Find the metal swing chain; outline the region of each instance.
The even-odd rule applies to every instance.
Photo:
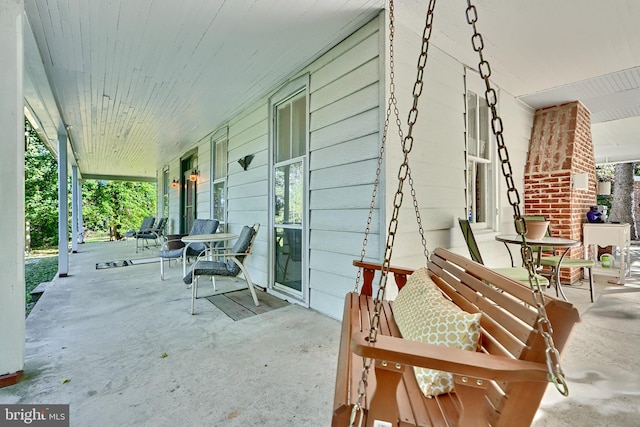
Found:
[[[384,261],[382,265],[380,281],[374,302],[374,314],[370,321],[371,327],[369,333],[368,341],[372,343],[376,341],[380,323],[380,317],[382,301],[385,296],[387,280],[396,232],[397,232],[399,211],[402,204],[404,180],[410,177],[410,169],[408,165],[408,157],[413,145],[413,138],[412,133],[418,114],[418,101],[423,89],[423,79],[432,29],[433,15],[436,0],[430,0],[425,21],[425,26],[422,36],[421,52],[418,60],[416,81],[413,90],[413,105],[408,116],[408,135],[402,139],[402,147],[404,155],[403,162],[400,166],[398,173],[398,187],[394,200],[394,207],[391,220],[389,224],[386,244]],[[350,419],[350,426],[354,426],[359,414],[358,426],[362,425],[364,413],[363,408],[363,403],[366,396],[366,388],[371,364],[371,360],[365,358],[362,371],[362,376],[358,386],[358,399],[353,408]],[[393,0],[391,0],[389,8],[391,34],[393,34],[391,27],[393,23]],[[423,234],[422,239],[426,250],[426,242]],[[420,229],[422,229],[420,220]],[[417,214],[419,219],[419,211]]]
[[[471,39],[474,51],[478,52],[480,61],[478,66],[478,70],[485,83],[486,90],[485,94],[488,106],[491,111],[492,118],[491,123],[492,131],[496,138],[502,172],[508,189],[507,193],[509,202],[513,209],[515,229],[521,238],[521,254],[528,272],[528,277],[533,299],[537,309],[537,323],[538,329],[546,344],[546,359],[549,381],[553,382],[557,390],[564,396],[568,396],[568,389],[560,363],[560,355],[554,344],[552,335],[553,331],[547,316],[544,301],[544,294],[535,273],[535,269],[533,251],[526,241],[526,225],[520,210],[520,198],[513,180],[512,169],[507,149],[504,141],[502,120],[497,111],[497,95],[490,82],[491,70],[489,63],[483,57],[484,42],[481,34],[477,31],[476,24],[478,18],[475,6],[471,4],[471,0],[467,0],[466,18],[468,23],[473,29],[473,35]]]
[[[363,262],[366,255],[366,249],[373,219],[373,214],[379,186],[382,166],[390,121],[392,106],[400,141],[404,140],[399,111],[397,105],[397,99],[395,93],[395,73],[394,39],[395,35],[394,14],[394,7],[393,0],[391,0],[389,6],[389,64],[390,93],[386,113],[382,139],[378,157],[376,175],[364,236],[360,257],[360,261]],[[408,167],[408,181],[410,185],[413,204],[425,259],[429,259],[429,253],[427,246],[418,205],[416,193],[411,175],[411,169]],[[354,292],[358,292],[362,276],[362,270],[358,269],[357,275],[355,283]]]
[[[388,133],[392,107],[396,118],[396,123],[401,140],[402,138],[402,132],[398,109],[395,94],[395,78],[394,67],[395,63],[394,54],[394,45],[393,43],[395,34],[394,17],[394,5],[393,0],[390,0],[389,9],[389,30],[390,94],[387,106],[383,134],[378,159],[376,174],[376,178],[374,184],[363,244],[361,252],[360,261],[363,261],[366,255],[366,249],[371,228],[377,193],[379,187],[382,165],[384,158],[384,154]],[[363,367],[358,387],[358,399],[353,408],[350,419],[350,426],[353,426],[359,413],[360,415],[358,425],[362,425],[363,417],[362,404],[366,397],[366,391],[368,383],[368,375],[370,371],[371,359],[363,358]],[[358,292],[362,274],[362,269],[358,269],[354,292]]]
[[[394,7],[393,0],[391,0],[389,6],[389,81],[390,93],[385,118],[384,128],[378,158],[376,174],[368,216],[360,257],[360,261],[363,262],[366,255],[366,249],[373,219],[373,214],[379,186],[381,173],[388,133],[392,109],[394,114],[400,140],[403,139],[402,127],[395,92],[395,70],[394,39],[395,35],[394,14]],[[358,292],[363,270],[359,269],[357,274],[354,292]]]

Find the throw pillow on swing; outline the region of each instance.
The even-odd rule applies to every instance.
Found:
[[[431,279],[426,268],[421,268],[409,276],[406,284],[398,294],[393,304],[394,318],[403,338],[415,341],[472,351],[477,349],[480,336],[480,313],[473,314],[465,312],[444,296],[437,286]],[[420,367],[414,367],[417,382],[425,396],[430,397],[453,391],[454,387],[453,375],[449,373]]]

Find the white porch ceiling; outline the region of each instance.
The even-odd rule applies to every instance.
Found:
[[[218,126],[269,91],[374,16],[385,5],[385,0],[182,0],[118,0],[100,1],[60,0],[25,0],[25,12],[34,37],[25,35],[25,98],[49,138],[55,139],[57,131],[67,126],[82,176],[154,178],[159,159],[178,156]],[[640,32],[636,29],[640,16],[640,2],[633,0],[589,0],[562,2],[551,0],[478,0],[479,27],[485,38],[486,53],[492,65],[496,83],[534,108],[579,100],[592,111],[593,135],[597,162],[640,160],[640,144],[636,142],[640,129]],[[469,65],[477,62],[469,43],[470,32],[465,17],[466,2],[459,0],[440,1],[436,8],[434,44]],[[419,30],[422,26],[426,1],[398,0],[395,7],[400,21]]]

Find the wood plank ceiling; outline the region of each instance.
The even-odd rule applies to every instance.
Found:
[[[225,0],[118,0],[92,1],[70,0],[25,1],[26,14],[36,39],[64,124],[68,128],[81,173],[85,176],[155,177],[158,160],[180,155],[221,123],[282,82],[293,72],[375,16],[384,5],[384,0],[288,0],[233,1]]]
[[[100,0],[40,0],[25,2],[26,16],[35,40],[25,37],[25,95],[28,106],[37,114],[48,137],[55,140],[56,127],[67,126],[82,176],[153,179],[160,160],[179,156],[216,127],[284,81],[289,76],[376,15],[386,2],[382,0]],[[640,69],[640,33],[636,28],[640,17],[640,2],[633,0],[558,2],[554,0],[484,0],[478,4],[479,21],[498,85],[535,108],[578,99],[594,110],[593,134],[598,161],[618,159],[639,160],[640,103],[638,73]],[[433,42],[464,63],[474,64],[476,60],[469,46],[469,31],[464,15],[465,1],[438,3]],[[402,0],[395,5],[404,25],[421,30],[426,1]]]

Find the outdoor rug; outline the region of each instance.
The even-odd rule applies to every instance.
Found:
[[[263,291],[255,290],[260,304],[257,308],[248,289],[243,289],[223,293],[207,297],[206,298],[229,317],[235,321],[245,319],[260,314],[264,313],[289,305],[287,301],[282,300]]]
[[[152,258],[148,258],[127,260],[113,261],[106,262],[96,263],[96,269],[105,269],[110,268],[123,267],[135,265],[146,264],[152,263],[161,261],[159,257],[154,257]]]

